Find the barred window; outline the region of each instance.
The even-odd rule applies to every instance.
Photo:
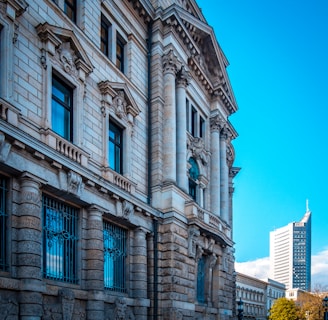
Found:
[[[4,178],[0,177],[0,271],[8,271],[8,267],[7,246],[6,226],[7,217],[7,213],[6,208],[7,210],[6,200],[7,192],[6,185],[6,181]]]
[[[77,243],[78,239],[77,235],[78,225],[78,211],[77,209],[51,198],[43,195],[43,256],[43,272],[45,277],[49,279],[57,280],[72,283],[77,283]]]
[[[121,292],[126,292],[126,260],[127,234],[126,230],[116,225],[112,224],[108,222],[104,222],[104,231],[103,229],[104,237],[104,287],[109,290]]]

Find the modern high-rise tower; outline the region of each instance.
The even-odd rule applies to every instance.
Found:
[[[311,212],[309,209],[307,200],[306,207],[306,212],[303,218],[298,222],[293,222],[285,226],[270,232],[270,268],[271,278],[286,285],[286,289],[297,288],[308,291],[311,291]]]

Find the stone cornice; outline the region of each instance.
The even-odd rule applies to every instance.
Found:
[[[132,5],[134,9],[138,14],[143,19],[146,24],[152,21],[152,13],[153,9],[149,3],[149,1],[139,0],[128,0]]]
[[[217,42],[212,28],[205,23],[184,10],[173,5],[163,13],[162,18],[164,24],[174,29],[189,53],[188,66],[204,89],[210,95],[214,97],[219,97],[223,105],[227,110],[229,114],[234,113],[237,109],[235,101],[225,68],[228,66],[228,62]]]

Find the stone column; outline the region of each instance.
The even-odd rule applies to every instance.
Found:
[[[38,177],[26,172],[20,177],[20,196],[17,217],[17,276],[20,280],[21,289],[19,298],[20,302],[19,311],[19,319],[24,320],[40,320],[43,314],[42,299],[42,294],[45,290],[42,280],[42,273],[41,269],[42,263],[42,211],[41,207],[42,203],[40,188],[42,182]]]
[[[147,320],[147,307],[142,305],[142,300],[147,298],[147,248],[146,231],[142,227],[138,227],[138,228],[134,230],[133,247],[131,251],[132,259],[133,263],[131,268],[132,290],[132,296],[136,299],[140,299],[141,305],[137,307],[134,307],[134,314],[137,319],[143,320]]]
[[[211,142],[211,189],[210,193],[211,201],[211,212],[216,215],[220,217],[220,203],[221,199],[220,186],[221,175],[220,166],[220,139],[221,121],[220,117],[217,115],[210,118]]]
[[[187,145],[186,110],[186,88],[188,85],[190,80],[190,76],[189,72],[185,70],[183,65],[177,75],[177,94],[176,98],[177,106],[177,182],[178,186],[186,192],[188,192],[187,162]]]
[[[163,56],[163,69],[164,77],[163,81],[164,87],[164,103],[163,126],[163,180],[165,181],[176,182],[176,101],[175,82],[175,78],[177,70],[177,58],[171,49],[167,54]]]
[[[86,287],[89,292],[88,294],[87,309],[87,319],[93,320],[104,319],[104,263],[103,240],[103,228],[102,211],[96,205],[92,205],[88,210],[87,234],[86,245]]]
[[[225,127],[221,130],[220,139],[220,173],[221,183],[220,187],[221,193],[221,216],[224,221],[228,223],[229,221],[229,170],[227,162],[227,147],[228,131]]]

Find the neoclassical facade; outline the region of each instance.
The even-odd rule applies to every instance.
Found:
[[[240,169],[233,166],[234,154],[232,140],[238,136],[228,117],[238,110],[226,70],[228,62],[195,0],[2,0],[0,6],[0,311],[4,319],[38,320],[45,319],[221,319],[235,319],[235,283],[232,214],[233,179]]]

